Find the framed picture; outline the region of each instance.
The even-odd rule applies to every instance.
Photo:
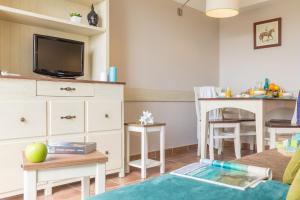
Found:
[[[281,46],[282,42],[282,19],[280,18],[277,18],[269,20],[254,23],[254,49],[268,48],[271,47]]]

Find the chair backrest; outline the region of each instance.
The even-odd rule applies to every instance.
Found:
[[[208,86],[204,86],[206,87],[194,87],[195,98],[195,102],[197,119],[199,121],[201,121],[201,108],[200,103],[198,99],[201,98],[212,98],[217,97],[220,92],[221,92],[221,88],[219,88]],[[217,110],[210,112],[209,117],[209,119],[220,119],[220,112]]]

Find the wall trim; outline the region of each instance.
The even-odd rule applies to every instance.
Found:
[[[125,88],[125,101],[128,102],[194,102],[194,95],[193,91],[186,91],[166,90],[156,90],[152,89],[136,88]]]

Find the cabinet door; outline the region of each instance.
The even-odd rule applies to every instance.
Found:
[[[24,138],[42,136],[46,136],[46,101],[40,101],[35,100],[31,101],[0,101],[0,123],[1,121],[0,130],[0,140],[3,139]]]
[[[25,142],[14,142],[10,143],[0,144],[0,158],[1,162],[0,167],[0,194],[3,193],[12,192],[23,189],[23,171],[21,167],[22,161],[22,151],[24,151],[27,145],[35,141],[27,141]],[[44,141],[38,141],[41,142],[46,142]]]
[[[98,133],[93,134],[89,134],[87,138],[88,142],[96,142],[97,144],[97,150],[103,153],[107,156],[108,156],[108,161],[106,165],[106,170],[112,170],[119,169],[121,168],[122,160],[122,155],[121,148],[122,150],[121,136],[121,132],[119,131],[112,131],[110,132],[101,133],[97,134]]]
[[[49,131],[50,135],[61,135],[77,133],[84,133],[84,101],[78,100],[53,100],[48,103],[49,109]]]
[[[116,130],[121,129],[122,125],[122,112],[121,101],[108,101],[92,100],[86,102],[87,110],[87,131],[90,132],[106,131],[111,130]]]

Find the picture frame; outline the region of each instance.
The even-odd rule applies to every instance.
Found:
[[[282,44],[282,18],[275,18],[273,19],[267,20],[254,23],[253,30],[254,28],[254,49],[258,49],[274,47],[281,46]]]

